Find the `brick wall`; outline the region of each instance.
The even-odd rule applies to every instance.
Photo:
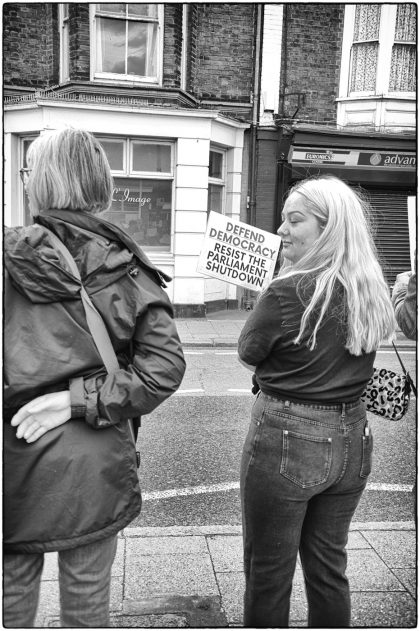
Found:
[[[164,14],[164,44],[163,67],[163,86],[180,88],[181,70],[182,36],[182,26],[183,4],[166,4]]]
[[[291,118],[299,105],[297,96],[288,96],[282,97],[282,93],[304,93],[305,99],[295,117],[300,120],[312,120],[320,122],[336,121],[336,106],[335,99],[338,93],[344,11],[344,4],[318,4],[295,3],[285,5],[284,10],[285,25],[283,34],[282,63],[280,86],[280,101],[279,112],[282,117]]]
[[[69,69],[70,79],[75,81],[79,80],[90,81],[90,27],[89,4],[85,3],[69,3]]]
[[[3,7],[3,83],[7,85],[43,88],[58,83],[58,61],[59,37],[57,23],[57,4],[51,3],[5,3]]]
[[[196,45],[197,55],[191,76],[191,91],[200,98],[236,101],[249,101],[253,83],[253,54],[255,11],[255,4],[197,4],[197,10]]]

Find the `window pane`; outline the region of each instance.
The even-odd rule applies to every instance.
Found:
[[[416,42],[416,5],[414,4],[401,4],[397,5],[397,11],[395,31],[395,41],[412,42]]]
[[[98,21],[97,46],[97,70],[101,72],[108,72],[112,73],[125,74],[125,67],[126,23],[125,21],[100,18]]]
[[[353,41],[360,41],[375,40],[379,38],[379,31],[381,8],[379,4],[361,4],[356,6],[354,33]]]
[[[100,139],[100,142],[107,156],[110,166],[111,170],[115,170],[122,171],[124,168],[123,153],[124,155],[124,145],[123,141],[119,142],[109,141]]]
[[[218,185],[209,184],[208,193],[208,209],[207,207],[208,212],[213,211],[221,213],[223,212],[223,187]]]
[[[114,178],[114,185],[112,206],[109,210],[102,214],[105,218],[122,227],[142,246],[159,251],[170,251],[172,195],[172,181],[150,180],[135,178]]]
[[[416,50],[415,46],[411,45],[395,44],[392,49],[391,70],[389,87],[389,91],[416,92]]]
[[[223,179],[223,155],[220,153],[214,151],[210,151],[209,170],[209,177]]]
[[[157,25],[148,23],[128,21],[128,48],[127,73],[140,76],[156,76],[157,30]]]
[[[128,15],[135,16],[153,17],[157,17],[158,6],[155,4],[141,4],[137,3],[135,4],[128,4]]]
[[[154,144],[138,143],[133,143],[133,162],[132,171],[167,173],[171,173],[171,147],[167,145]]]
[[[24,205],[24,225],[32,225],[33,221],[30,213],[28,197],[24,189],[23,195]],[[27,152],[30,145],[33,142],[34,138],[28,139],[23,140],[22,145],[22,167],[27,168]],[[24,188],[23,182],[22,187]]]
[[[376,75],[378,51],[379,46],[376,42],[372,44],[354,44],[352,50],[352,64],[350,90],[351,92],[366,91],[375,91],[376,85]]]
[[[126,5],[123,3],[102,3],[98,5],[101,12],[117,14],[126,15]]]

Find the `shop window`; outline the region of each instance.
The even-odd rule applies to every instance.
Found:
[[[342,78],[347,84],[347,96],[397,94],[413,94],[416,89],[416,4],[387,4],[368,4],[346,5],[345,22],[343,42]]]
[[[19,182],[21,190],[21,195],[23,211],[23,225],[27,226],[28,225],[32,224],[32,219],[29,208],[29,202],[28,197],[25,190],[25,177],[19,179]],[[20,145],[20,164],[19,171],[28,167],[27,162],[27,155],[28,149],[30,145],[36,137],[31,137],[29,138],[21,138]]]
[[[162,54],[162,35],[163,9],[162,5],[141,3],[130,4],[116,3],[99,3],[92,6],[91,12],[92,18],[92,50],[94,78],[106,80],[124,80],[156,83],[160,81],[160,69]]]
[[[221,213],[224,213],[225,187],[225,154],[222,150],[211,149],[209,157],[209,171],[208,194],[208,212],[213,211]]]
[[[169,252],[171,247],[172,199],[173,183],[173,144],[148,140],[99,138],[109,160],[114,180],[113,198],[111,208],[103,216],[128,232],[132,238],[147,250],[165,252]]]
[[[69,78],[69,3],[64,3],[58,5],[59,15],[59,23],[60,45],[60,83],[67,81]]]

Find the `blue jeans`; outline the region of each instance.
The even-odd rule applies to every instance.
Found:
[[[348,627],[350,623],[350,598],[348,581],[345,574],[347,561],[345,548],[351,520],[366,484],[371,468],[373,440],[367,425],[365,406],[360,402],[335,406],[303,405],[281,400],[260,392],[254,403],[250,428],[244,446],[241,468],[241,494],[243,518],[245,589],[244,627],[288,627],[291,589],[299,551],[304,575],[309,614],[308,625],[312,627]]]
[[[109,612],[111,569],[115,556],[117,544],[117,535],[96,542],[58,552],[61,620],[61,627],[109,627]],[[40,582],[44,559],[44,553],[33,553],[29,554],[5,554],[3,558],[3,624],[7,628],[33,627],[38,606]]]

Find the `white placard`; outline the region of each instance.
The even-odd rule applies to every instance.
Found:
[[[416,196],[408,196],[407,199],[408,216],[409,236],[410,249],[411,271],[414,272],[415,268],[416,244],[417,240],[416,227]]]
[[[250,289],[261,291],[266,288],[272,279],[281,241],[280,237],[242,222],[240,222],[216,212],[210,211],[206,233],[197,268],[199,273]]]

